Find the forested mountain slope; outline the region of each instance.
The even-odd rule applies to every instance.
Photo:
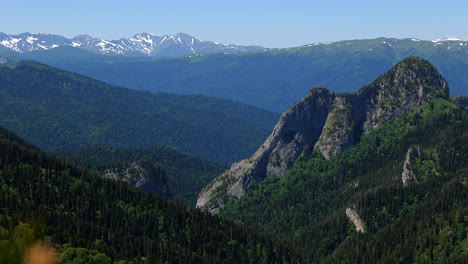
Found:
[[[22,137],[46,150],[59,149],[75,149],[95,145],[103,145],[127,147],[145,147],[160,145],[171,147],[179,151],[209,160],[225,164],[246,156],[258,147],[274,125],[277,115],[264,110],[230,101],[204,97],[199,95],[189,96],[179,96],[167,94],[155,94],[112,86],[81,75],[75,74],[34,62],[21,62],[13,66],[0,66],[0,124],[10,129]]]
[[[274,234],[279,238],[290,239],[299,247],[305,247],[311,263],[468,263],[468,108],[452,102],[448,96],[438,95],[403,116],[364,135],[356,145],[328,159],[316,151],[307,159],[296,163],[288,173],[281,177],[270,177],[260,183],[251,185],[244,197],[237,201],[232,200],[219,212],[224,218],[246,223],[264,231]]]
[[[9,264],[22,263],[26,248],[33,245],[37,241],[42,241],[57,248],[63,261],[67,263],[109,263],[119,260],[118,264],[131,263],[241,263],[303,263],[304,259],[280,241],[258,233],[243,225],[237,225],[200,211],[188,208],[183,203],[166,201],[159,196],[142,191],[121,181],[117,182],[90,174],[85,170],[48,156],[33,146],[26,143],[0,126],[0,262]]]
[[[69,160],[81,165],[99,174],[103,175],[106,170],[111,168],[124,167],[129,163],[144,161],[162,169],[166,178],[168,187],[173,199],[179,200],[191,207],[195,207],[197,197],[202,188],[226,169],[226,167],[215,163],[206,161],[180,153],[174,150],[160,146],[156,146],[145,148],[127,148],[104,146],[93,146],[75,150],[51,152],[51,155],[63,160]]]
[[[139,58],[132,60],[111,55],[106,62],[95,59],[84,60],[80,57],[70,57],[62,50],[56,54],[55,50],[17,55],[17,59],[34,59],[64,69],[86,75],[105,82],[134,89],[183,94],[200,94],[233,100],[281,113],[305,96],[312,87],[325,87],[335,92],[355,92],[361,87],[371,82],[401,60],[409,56],[416,56],[429,60],[444,76],[450,85],[452,94],[468,95],[468,41],[426,41],[411,39],[379,38],[363,40],[349,40],[330,43],[318,43],[295,48],[279,49],[267,49],[250,53],[193,55],[177,58],[155,59],[150,61]]]

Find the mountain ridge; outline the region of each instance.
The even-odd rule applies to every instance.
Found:
[[[110,85],[85,76],[72,73],[39,63],[26,61],[13,66],[0,66],[0,101],[0,124],[46,150],[69,150],[94,145],[102,145],[126,147],[150,147],[156,145],[171,147],[181,152],[212,161],[227,164],[236,156],[243,157],[249,153],[243,148],[248,145],[247,149],[255,149],[273,126],[277,115],[268,111],[226,100],[212,98],[199,95],[181,96],[162,93],[156,94],[146,91],[138,91]],[[246,129],[251,132],[244,135]]]
[[[203,41],[197,38],[184,33],[159,36],[149,33],[139,33],[127,38],[122,38],[118,40],[107,40],[87,35],[79,35],[73,38],[69,39],[59,35],[39,33],[31,33],[27,32],[16,35],[0,33],[0,45],[16,52],[25,53],[34,51],[47,50],[64,46],[70,46],[101,54],[130,55],[148,56],[152,57],[169,56],[180,56],[188,54],[222,52],[227,53],[258,50],[264,48],[259,46],[247,46],[231,44],[226,45],[221,43],[210,41]]]
[[[207,208],[215,214],[229,199],[238,199],[246,194],[248,186],[254,182],[261,182],[267,177],[285,175],[297,159],[305,159],[315,151],[320,153],[327,159],[334,156],[342,150],[355,144],[362,135],[406,113],[414,107],[439,94],[448,98],[449,94],[448,84],[429,62],[415,57],[408,57],[393,67],[370,84],[361,88],[356,94],[336,94],[324,88],[313,88],[305,98],[291,107],[283,114],[270,135],[262,146],[250,157],[233,164],[230,169],[218,177],[200,193],[196,207]]]
[[[166,92],[178,94],[200,94],[233,100],[263,108],[278,113],[284,113],[293,103],[302,99],[312,87],[326,87],[332,91],[352,93],[370,83],[397,63],[408,56],[416,56],[430,61],[443,75],[449,83],[452,95],[460,94],[468,97],[468,41],[448,41],[435,43],[431,41],[418,41],[406,39],[377,38],[379,39],[341,41],[327,44],[308,45],[300,47],[284,49],[266,49],[258,51],[227,54],[197,54],[174,58],[164,58],[113,56],[83,52],[74,56],[68,56],[74,50],[83,51],[72,47],[67,52],[59,48],[22,54],[0,56],[9,63],[14,57],[17,61],[22,59],[35,60],[63,69],[85,75],[112,84],[138,90],[148,90],[154,92]]]
[[[406,114],[363,135],[357,144],[344,150],[328,160],[319,153],[314,153],[308,159],[297,161],[288,173],[281,177],[269,177],[259,183],[253,182],[245,196],[238,200],[231,200],[220,210],[219,215],[224,218],[249,224],[261,230],[289,240],[298,247],[305,247],[311,263],[465,263],[467,259],[468,231],[468,194],[468,109],[446,97],[437,96],[414,108]],[[418,180],[409,183],[403,176],[409,168]],[[410,154],[409,163],[406,158],[411,150],[418,152],[419,157]],[[349,216],[352,208],[355,218]]]

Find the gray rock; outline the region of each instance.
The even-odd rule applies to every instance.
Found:
[[[209,185],[203,189],[199,196],[197,203],[197,207],[204,207],[211,206],[210,211],[215,213],[218,207],[224,203],[218,200],[233,199],[237,199],[245,195],[248,186],[254,181],[260,182],[267,176],[275,175],[280,176],[284,175],[297,159],[301,156],[308,156],[312,149],[308,146],[313,146],[319,137],[327,118],[329,108],[336,94],[323,88],[315,88],[301,101],[295,104],[283,114],[271,134],[260,148],[250,157],[239,162],[233,164],[230,169],[217,178]]]
[[[413,147],[408,149],[405,159],[402,175],[402,181],[404,186],[408,186],[410,183],[414,182],[418,182],[418,178],[415,172],[414,173],[413,164],[417,161],[415,160],[421,156],[421,152],[419,147]]]
[[[106,169],[102,173],[102,177],[118,181],[122,181],[126,182],[131,185],[150,192],[159,194],[169,199],[170,193],[165,176],[165,172],[162,168],[153,166],[153,165],[146,161],[141,160],[136,162],[125,164]]]
[[[322,153],[326,159],[334,157],[342,150],[355,144],[363,133],[367,133],[378,127],[391,121],[408,112],[413,108],[439,93],[448,97],[449,93],[447,83],[432,65],[427,61],[414,57],[409,57],[396,65],[388,72],[369,85],[362,88],[355,94],[336,94],[324,88],[315,88],[302,100],[294,105],[283,114],[271,134],[260,148],[250,157],[232,165],[230,169],[218,177],[201,191],[197,203],[197,207],[205,208],[214,213],[230,199],[238,199],[245,194],[250,183],[263,181],[266,177],[275,176],[280,177],[287,173],[297,159],[306,159],[313,151]]]
[[[350,208],[346,208],[346,214],[348,219],[353,222],[356,228],[356,231],[360,232],[365,233],[364,223],[363,222],[360,218],[360,217],[354,209]]]
[[[352,110],[351,97],[339,95],[335,99],[335,103],[333,104],[329,113],[325,124],[321,132],[319,139],[314,146],[314,150],[320,152],[328,159],[335,156],[340,151],[354,144],[355,133],[356,131],[356,126],[354,122]]]

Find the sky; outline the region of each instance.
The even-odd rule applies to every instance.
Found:
[[[468,39],[468,1],[464,0],[427,1],[415,0],[370,1],[364,0],[277,1],[249,0],[216,1],[154,0],[79,0],[17,0],[1,2],[0,31],[9,34],[17,34],[25,32],[58,34],[70,38],[83,34],[110,40],[130,37],[137,33],[145,32],[161,35],[183,32],[203,40],[217,41],[226,44],[259,45],[271,48],[293,47],[318,42],[330,42],[342,40],[375,38],[380,37],[411,38],[430,40],[441,38],[447,35]]]

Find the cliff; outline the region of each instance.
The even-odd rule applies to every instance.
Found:
[[[448,97],[449,93],[447,83],[432,65],[427,61],[414,57],[409,57],[399,63],[372,83],[360,89],[356,94],[336,94],[324,88],[313,88],[305,98],[288,109],[281,117],[273,131],[260,148],[250,157],[233,164],[229,170],[225,172],[204,188],[200,194],[197,203],[197,207],[205,208],[214,214],[229,199],[238,199],[246,194],[248,186],[254,181],[259,182],[270,176],[281,176],[288,172],[296,160],[306,158],[314,151],[322,153],[328,160],[344,149],[358,142],[361,135],[370,131],[401,116],[430,98],[440,94]]]

